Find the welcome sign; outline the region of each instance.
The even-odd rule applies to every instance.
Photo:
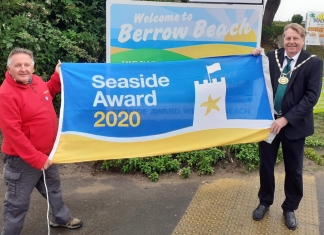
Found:
[[[324,45],[324,12],[323,12],[311,11],[313,12],[308,12],[306,16],[306,22],[305,26],[306,30],[306,35],[305,44],[308,45]]]
[[[180,152],[239,143],[254,142],[267,139],[273,119],[272,110],[272,93],[268,68],[268,59],[261,56],[244,55],[182,61],[125,64],[121,63],[111,64],[99,63],[95,64],[73,63],[63,63],[61,67],[61,78],[63,87],[59,131],[55,145],[50,157],[56,163],[62,163],[151,156]]]
[[[106,6],[107,16],[106,22],[107,26],[107,62],[119,62],[123,63],[146,62],[180,60],[187,60],[217,56],[249,54],[255,48],[260,46],[262,19],[263,10],[262,5],[236,5],[214,4],[190,3],[175,3],[135,1],[121,1],[113,0],[107,2]]]

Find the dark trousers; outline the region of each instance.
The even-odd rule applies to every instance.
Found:
[[[274,169],[276,162],[279,147],[281,142],[282,147],[285,169],[284,193],[286,197],[282,205],[282,209],[287,212],[291,212],[297,209],[303,196],[303,179],[302,175],[303,165],[303,161],[305,138],[294,140],[287,139],[282,129],[279,134],[275,138],[271,144],[269,144],[263,141],[259,143],[260,167],[260,189],[258,195],[260,202],[260,204],[268,207],[273,204],[275,188],[275,184]]]
[[[20,235],[30,203],[30,195],[35,187],[46,200],[46,190],[43,176],[43,172],[32,167],[21,159],[20,157],[11,156],[4,154],[4,167],[3,172],[5,184],[7,188],[3,205],[3,211],[4,227],[1,234],[4,235]],[[70,221],[69,209],[64,205],[60,184],[60,178],[58,169],[56,165],[51,165],[45,172],[46,185],[48,190],[49,202],[51,206],[53,215],[53,219],[56,223],[65,224]]]

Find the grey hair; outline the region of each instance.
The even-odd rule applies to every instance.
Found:
[[[284,32],[282,36],[285,37],[285,33],[287,29],[288,30],[289,28],[295,31],[304,39],[306,36],[306,32],[304,28],[304,27],[297,23],[289,23],[291,24],[287,24],[284,29]]]
[[[8,57],[7,64],[7,66],[10,66],[12,61],[11,57],[16,54],[20,54],[21,53],[29,55],[31,58],[32,65],[34,66],[35,63],[34,60],[33,52],[30,50],[23,48],[14,48],[10,53]]]

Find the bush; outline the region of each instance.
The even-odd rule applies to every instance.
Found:
[[[192,171],[196,171],[200,175],[214,174],[214,170],[213,166],[217,164],[220,160],[225,158],[225,152],[223,149],[214,147],[214,148],[199,150],[188,152],[184,152],[172,155],[171,154],[153,157],[111,160],[107,160],[96,162],[101,165],[101,170],[110,170],[112,169],[121,171],[121,173],[129,173],[138,171],[149,177],[153,181],[157,181],[159,178],[159,174],[169,172],[177,173],[181,178],[188,178]]]
[[[90,1],[66,0],[67,1],[55,0],[38,1],[9,0],[5,1],[0,1],[0,9],[2,14],[0,16],[0,50],[4,56],[0,57],[0,86],[4,78],[4,74],[6,70],[7,56],[14,47],[23,47],[32,50],[35,56],[35,74],[39,75],[45,80],[49,79],[59,59],[63,62],[103,62],[105,59],[105,1],[98,0]],[[60,102],[60,96],[58,95],[54,101],[55,110],[59,114]]]
[[[294,14],[292,17],[292,23],[296,23],[301,24],[303,20],[303,16],[299,14]]]
[[[35,1],[9,0],[0,2],[1,13],[0,18],[1,23],[0,28],[0,50],[4,56],[0,58],[0,72],[2,75],[0,79],[0,84],[2,83],[4,74],[6,69],[7,56],[14,47],[23,47],[32,50],[35,55],[35,73],[39,75],[44,79],[48,79],[53,72],[56,64],[59,58],[63,62],[94,62],[102,60],[105,56],[105,1],[85,1],[69,0],[65,1],[57,0]]]
[[[248,166],[248,169],[249,171],[254,170],[259,166],[260,162],[259,156],[259,152],[258,143],[248,143],[246,144],[241,144],[233,145],[232,148],[234,151],[236,158]]]
[[[275,37],[275,33],[272,27],[266,26],[266,25],[262,27],[262,34],[261,38],[263,42],[272,43],[274,41]]]
[[[275,39],[276,38],[281,35],[283,34],[284,28],[286,26],[280,25],[276,25],[272,26],[272,27],[274,35]]]

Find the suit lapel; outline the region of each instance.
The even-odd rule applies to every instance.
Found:
[[[279,68],[276,62],[277,69],[276,67],[275,72],[275,77],[274,81],[273,85],[274,83],[274,89],[272,90],[277,91],[278,84],[278,80],[281,76],[281,73]],[[282,67],[284,58],[284,50],[278,50],[278,57],[281,68]]]

